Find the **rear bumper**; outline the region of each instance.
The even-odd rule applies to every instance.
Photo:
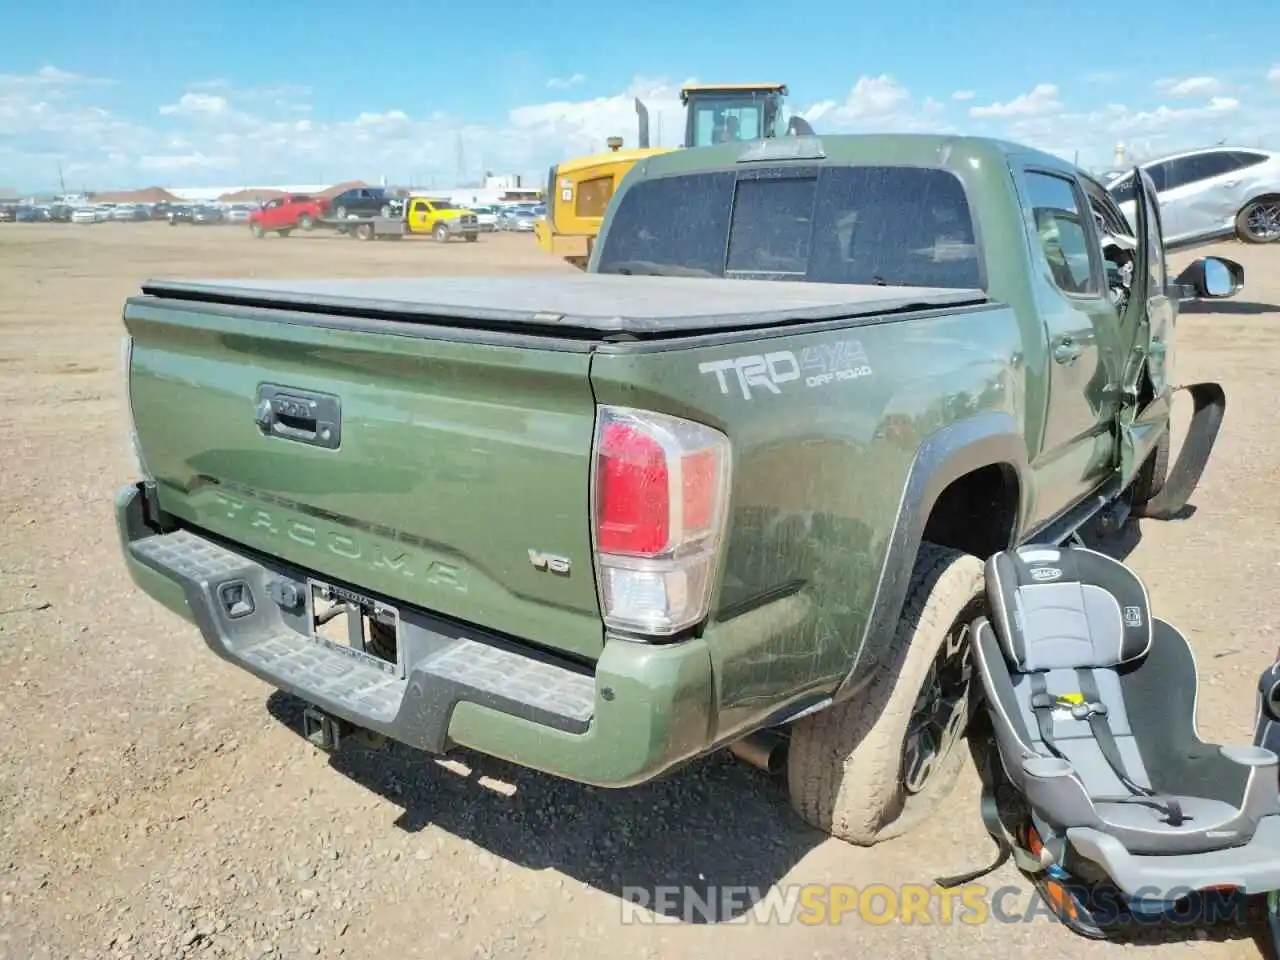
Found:
[[[399,677],[315,643],[301,632],[306,619],[271,600],[267,588],[272,581],[305,582],[306,572],[244,553],[188,531],[157,532],[148,517],[156,514],[141,486],[130,485],[118,492],[114,507],[126,565],[135,584],[157,602],[198,626],[211,651],[269,683],[353,724],[434,754],[462,746],[571,780],[609,788],[640,784],[708,748],[713,694],[711,660],[705,642],[696,639],[664,647],[609,640],[593,671],[538,653],[482,631],[401,607],[407,628],[405,676]],[[218,597],[222,585],[239,581],[253,601],[251,611],[232,617]]]

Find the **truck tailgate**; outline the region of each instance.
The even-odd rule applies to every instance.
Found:
[[[123,317],[133,343],[129,370],[131,399],[141,457],[157,484],[160,506],[182,522],[343,583],[586,659],[598,657],[604,640],[592,569],[588,493],[595,408],[589,380],[590,353],[434,339],[427,330],[393,333],[374,324],[355,331],[289,321],[266,310],[131,300]],[[547,554],[558,559],[553,573],[533,561]],[[263,405],[274,389],[277,401],[269,417]]]

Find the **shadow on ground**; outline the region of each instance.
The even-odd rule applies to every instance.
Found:
[[[695,762],[656,781],[624,790],[600,789],[554,778],[510,763],[458,749],[448,759],[469,769],[461,772],[397,743],[380,747],[346,746],[329,760],[335,770],[403,809],[396,826],[411,834],[433,824],[508,861],[533,870],[553,869],[602,891],[692,923],[722,922],[747,912],[825,837],[802,822],[788,807],[785,784],[721,752]],[[1176,923],[1139,927],[1125,942],[1141,945],[1200,939],[1241,939],[1258,933],[1233,923]],[[1142,539],[1139,525],[1131,522],[1118,533],[1105,534],[1094,526],[1080,531],[1086,545],[1120,559],[1127,557]],[[278,691],[268,699],[268,709],[275,719],[300,734],[302,701]],[[684,891],[668,905],[643,899],[662,887]],[[718,903],[714,899],[727,889],[738,892],[736,903]],[[974,727],[979,735],[988,728],[981,718]]]
[[[651,783],[624,790],[599,789],[556,778],[458,748],[448,758],[470,768],[470,775],[457,773],[427,756],[394,743],[381,748],[343,748],[330,759],[334,769],[403,809],[396,826],[411,833],[433,824],[505,860],[534,870],[553,869],[625,901],[656,896],[653,888],[678,887],[692,898],[692,910],[684,894],[669,905],[648,902],[649,909],[695,923],[722,921],[746,912],[825,836],[804,824],[789,808],[784,785],[721,751]],[[269,698],[267,706],[274,718],[300,734],[302,702],[278,691]],[[737,898],[732,904],[713,904],[705,917],[699,903],[732,887]]]
[[[1178,310],[1179,314],[1211,314],[1244,316],[1268,314],[1280,311],[1280,306],[1253,302],[1226,299],[1222,300],[1194,300],[1185,302],[1179,305]]]

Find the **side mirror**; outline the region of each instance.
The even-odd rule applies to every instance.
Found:
[[[1182,290],[1181,299],[1220,299],[1232,297],[1244,286],[1244,269],[1242,265],[1229,259],[1217,257],[1203,257],[1192,262],[1174,281]]]

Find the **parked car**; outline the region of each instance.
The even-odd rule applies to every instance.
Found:
[[[485,205],[478,205],[470,208],[476,217],[479,228],[481,232],[492,232],[497,229],[498,211],[496,207]]]
[[[111,219],[117,221],[135,221],[149,218],[149,216],[143,208],[135,204],[121,204],[114,207],[111,213]]]
[[[535,221],[539,218],[531,211],[526,209],[522,209],[514,212],[509,219],[509,229],[515,232],[532,232],[534,229]]]
[[[50,220],[50,216],[48,208],[42,206],[32,205],[23,205],[18,208],[15,218],[17,222],[31,223],[42,222],[46,222]]]
[[[94,209],[96,222],[105,222],[110,221],[113,217],[114,204],[104,204],[95,205]]]
[[[16,214],[14,206],[10,205],[0,205],[0,222],[14,222],[16,219]]]
[[[92,207],[80,207],[74,209],[71,214],[71,222],[78,224],[95,223],[99,222],[98,211]]]
[[[328,207],[336,218],[345,219],[352,216],[363,217],[381,216],[386,217],[401,216],[404,210],[405,199],[383,187],[350,188],[328,200]]]
[[[1101,185],[1058,157],[985,138],[875,134],[824,137],[817,153],[740,143],[654,155],[629,173],[609,206],[587,274],[543,277],[150,281],[123,308],[136,477],[114,499],[123,556],[136,587],[189,622],[157,651],[202,638],[216,655],[300,699],[304,735],[329,750],[362,728],[433,754],[462,748],[598,787],[635,787],[724,748],[769,770],[787,769],[793,808],[811,825],[859,845],[896,836],[945,806],[968,756],[964,735],[976,698],[970,625],[987,604],[983,559],[1016,544],[1064,544],[1087,522],[1178,517],[1212,451],[1226,397],[1218,383],[1197,383],[1182,456],[1168,469],[1179,295],[1228,298],[1242,287],[1242,266],[1209,257],[1168,278],[1153,189],[1141,178],[1132,228]]]
[[[211,205],[197,205],[192,212],[192,223],[198,225],[211,225],[225,223],[225,214],[221,208]]]
[[[245,223],[249,221],[256,208],[251,205],[245,204],[231,204],[225,208],[224,212],[226,223]]]
[[[167,215],[168,222],[171,227],[180,224],[190,224],[194,222],[194,208],[189,205],[181,204],[183,205],[174,205],[169,208]]]
[[[284,237],[295,228],[309,230],[325,215],[328,204],[325,200],[305,195],[291,194],[269,200],[258,209],[252,211],[248,218],[251,231],[257,238],[273,231]]]
[[[1233,236],[1247,243],[1270,243],[1280,239],[1280,152],[1220,146],[1170,154],[1138,165],[1155,183],[1168,247],[1175,249]],[[1128,217],[1134,216],[1132,171],[1112,179],[1106,186]]]

